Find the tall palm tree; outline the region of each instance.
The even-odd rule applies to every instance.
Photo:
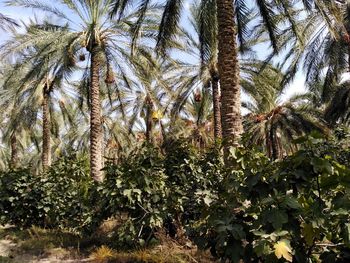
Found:
[[[248,92],[250,99],[243,102],[243,106],[249,112],[244,118],[244,126],[246,133],[245,141],[248,146],[259,145],[263,147],[269,157],[273,159],[281,158],[296,150],[297,146],[293,143],[298,136],[309,133],[314,130],[325,133],[327,129],[318,118],[323,113],[312,107],[308,101],[309,97],[308,94],[296,95],[290,98],[286,101],[282,101],[281,97],[287,86],[280,86],[284,76],[278,69],[268,65],[260,74],[260,78],[270,79],[270,81],[261,82],[256,77],[247,82],[242,83],[244,89]]]
[[[240,107],[239,65],[238,60],[237,38],[241,43],[241,47],[244,47],[244,43],[249,34],[249,30],[247,27],[247,19],[254,11],[258,14],[262,24],[266,30],[271,41],[273,49],[277,52],[278,46],[277,42],[278,28],[277,23],[282,22],[274,18],[280,13],[288,14],[285,19],[291,24],[294,24],[295,16],[289,14],[289,12],[293,7],[292,3],[286,0],[278,1],[257,0],[252,2],[249,7],[245,1],[241,0],[232,1],[228,0],[202,0],[203,4],[211,2],[216,4],[216,8],[212,9],[218,21],[218,48],[219,52],[218,59],[221,93],[222,109],[221,108],[222,130],[224,142],[224,151],[227,155],[229,147],[238,143],[242,129],[242,121]],[[174,39],[174,35],[178,32],[180,17],[182,9],[183,1],[179,0],[167,0],[165,4],[158,37],[158,50],[164,53],[169,45]],[[113,12],[122,15],[128,3],[135,2],[131,0],[119,1],[115,0]],[[143,0],[141,5],[146,8],[151,1]],[[293,31],[297,34],[297,28],[292,27]],[[205,26],[211,27],[210,23]]]
[[[121,64],[126,62],[126,56],[127,50],[130,50],[129,39],[136,43],[137,37],[148,37],[153,35],[148,32],[156,30],[154,27],[145,25],[142,29],[142,33],[138,33],[133,37],[127,34],[135,31],[132,25],[138,14],[128,14],[124,18],[117,21],[111,19],[109,15],[109,10],[112,0],[97,0],[93,1],[87,0],[56,1],[54,5],[48,5],[46,1],[18,0],[9,1],[14,5],[41,10],[46,13],[49,13],[59,18],[68,25],[69,29],[65,34],[61,35],[55,33],[45,34],[45,40],[42,35],[37,37],[35,41],[49,42],[59,38],[66,43],[66,49],[69,50],[69,54],[76,55],[86,49],[90,56],[90,77],[89,81],[90,87],[90,153],[91,175],[97,182],[103,180],[102,169],[103,157],[102,159],[103,139],[101,113],[100,86],[101,70],[105,69],[107,82],[113,83],[113,70],[121,71],[125,67]],[[64,13],[60,7],[64,7],[70,10],[70,14]],[[146,21],[150,22],[153,20],[149,17]],[[136,45],[131,47],[135,52]],[[72,20],[72,13],[75,17]],[[56,49],[53,45],[51,49]]]
[[[16,102],[19,107],[23,104],[24,109],[31,108],[33,112],[37,112],[40,107],[42,116],[42,166],[45,171],[51,164],[51,130],[52,94],[54,90],[62,88],[63,82],[74,70],[75,64],[72,58],[68,55],[64,45],[57,40],[53,42],[41,43],[37,43],[30,41],[39,34],[44,33],[50,34],[51,33],[63,34],[67,32],[67,27],[54,26],[45,21],[39,25],[35,20],[26,26],[26,32],[23,34],[15,34],[12,39],[5,43],[3,50],[4,54],[15,54],[18,61],[8,76],[4,84],[4,92],[9,96],[7,100]],[[48,49],[48,44],[55,45],[56,49],[53,51]],[[19,47],[25,45],[21,50]]]
[[[222,137],[221,110],[221,100],[219,83],[218,60],[218,37],[217,39],[218,29],[217,20],[215,12],[212,11],[216,9],[215,1],[202,1],[200,5],[195,3],[191,9],[192,24],[199,39],[199,43],[192,43],[198,48],[201,65],[201,76],[204,86],[210,86],[212,91],[214,130],[214,136],[217,140]],[[189,39],[193,39],[189,33],[187,33]]]
[[[239,81],[239,70],[238,57],[237,38],[241,43],[241,48],[244,48],[244,44],[247,37],[248,37],[247,18],[253,10],[260,17],[262,26],[269,37],[273,49],[275,53],[279,52],[278,47],[279,21],[275,17],[279,14],[285,14],[285,22],[293,25],[296,18],[292,13],[294,6],[290,1],[263,1],[259,0],[254,3],[252,9],[247,5],[246,1],[242,1],[216,0],[217,12],[219,48],[218,60],[220,79],[220,84],[222,92],[222,114],[223,138],[228,140],[227,146],[235,145],[239,140],[242,129],[242,123],[240,105],[241,107],[240,99],[241,95]],[[292,32],[298,36],[297,28],[292,28]]]

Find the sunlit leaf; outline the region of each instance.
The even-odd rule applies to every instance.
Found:
[[[279,259],[283,258],[287,260],[288,262],[292,262],[292,249],[288,240],[282,239],[284,240],[279,241],[274,245],[275,253],[276,257]]]

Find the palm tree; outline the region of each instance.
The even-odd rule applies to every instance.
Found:
[[[63,82],[71,73],[75,66],[73,59],[68,55],[64,45],[57,40],[51,43],[33,43],[30,41],[40,33],[52,33],[63,34],[67,32],[67,27],[54,26],[46,22],[39,24],[35,21],[31,21],[31,23],[27,26],[25,34],[15,34],[14,37],[5,43],[3,51],[6,54],[16,54],[18,61],[9,74],[4,84],[4,91],[7,96],[6,101],[16,101],[17,106],[23,105],[23,109],[31,108],[33,112],[37,112],[41,106],[42,120],[42,166],[45,171],[51,164],[51,127],[52,103],[51,99],[53,91],[62,88]],[[48,44],[55,44],[56,49],[53,51],[48,49]],[[32,46],[27,45],[29,40]],[[18,48],[25,45],[23,49]]]
[[[218,57],[222,110],[221,108],[222,130],[224,142],[224,151],[227,155],[229,148],[239,142],[240,135],[242,131],[242,121],[240,107],[240,96],[239,73],[237,38],[241,45],[242,50],[245,41],[249,35],[249,30],[246,22],[252,13],[252,9],[258,13],[262,23],[271,41],[274,50],[278,51],[277,39],[278,31],[277,23],[282,21],[275,19],[278,13],[283,13],[287,14],[286,19],[290,24],[294,24],[296,17],[288,13],[293,7],[290,1],[285,0],[281,1],[270,1],[260,0],[254,1],[251,6],[247,6],[246,1],[240,0],[235,1],[225,0],[202,0],[203,6],[207,4],[215,7],[211,9],[217,18],[218,26],[218,48],[219,52]],[[168,0],[165,4],[158,37],[158,50],[164,53],[169,45],[174,39],[174,35],[178,32],[180,17],[183,1],[177,0]],[[130,0],[128,1],[115,1],[113,13],[122,14],[127,3],[134,2]],[[149,1],[143,0],[143,6],[147,6]],[[209,19],[206,27],[211,27],[212,25]],[[297,28],[292,27],[295,34],[297,34]]]
[[[304,38],[303,45],[298,48],[293,48],[287,53],[286,60],[293,58],[286,75],[290,80],[302,65],[304,69],[309,90],[313,98],[312,102],[324,112],[324,117],[328,123],[332,126],[339,122],[347,122],[348,106],[348,95],[347,82],[342,83],[342,78],[346,72],[350,71],[350,1],[311,1],[304,1],[306,7],[309,11],[309,15],[299,22]],[[290,46],[291,37],[286,35],[280,45]]]
[[[18,123],[16,119],[18,116],[18,111],[17,113],[13,103],[10,105],[2,100],[1,107],[6,110],[2,114],[0,123],[1,123],[2,142],[9,146],[10,152],[10,156],[8,164],[9,168],[13,169],[18,167],[20,161],[19,152],[19,148],[23,149],[24,148],[19,139],[19,136],[23,138],[23,134],[26,134],[28,131],[28,127],[24,127],[28,123],[24,117],[22,120],[23,122]]]
[[[240,41],[242,50],[244,49],[246,38],[249,37],[247,25],[247,19],[251,13],[251,10],[245,1],[216,0],[217,10],[216,10],[218,25],[219,52],[218,56],[218,60],[222,101],[222,114],[223,136],[227,141],[226,154],[229,147],[238,143],[242,130],[242,122],[240,106],[241,106],[240,99],[241,95],[239,81],[238,47],[236,39]],[[279,52],[277,39],[278,33],[278,20],[274,18],[279,13],[285,14],[285,21],[292,25],[297,17],[292,15],[293,5],[290,1],[259,1],[254,2],[253,10],[256,11],[261,19],[261,23],[268,35],[275,53]],[[297,29],[292,27],[292,32],[298,36]]]
[[[19,159],[18,144],[18,140],[19,132],[25,125],[22,124],[27,124],[25,117],[20,121],[16,121],[15,116],[19,116],[16,111],[17,109],[13,101],[4,99],[4,97],[1,97],[0,102],[0,106],[3,110],[0,116],[1,130],[0,130],[2,137],[2,142],[10,146],[10,153],[9,168],[16,168],[18,165]],[[7,72],[6,66],[1,64],[2,68],[0,72],[0,79],[3,81]],[[4,86],[0,82],[0,87]],[[6,159],[8,158],[3,158]]]
[[[173,124],[171,136],[177,138],[189,138],[193,144],[197,147],[202,149],[209,145],[214,139],[213,134],[215,123],[212,112],[212,96],[208,88],[198,89],[199,90],[194,91],[188,102],[185,104],[181,113]]]
[[[264,70],[260,73],[260,78],[270,79],[262,84],[256,77],[247,82],[242,83],[243,87],[248,93],[251,98],[247,101],[243,102],[243,106],[249,112],[244,118],[244,126],[246,133],[245,143],[249,146],[261,145],[271,159],[278,159],[283,157],[298,149],[294,141],[299,136],[309,133],[314,130],[324,133],[328,132],[325,126],[318,118],[322,113],[309,105],[309,94],[296,95],[285,101],[280,100],[286,88],[280,85],[284,77],[281,71],[271,66],[266,66]]]
[[[19,167],[21,165],[25,166],[32,165],[37,168],[40,167],[38,160],[40,159],[40,145],[39,147],[40,135],[39,110],[41,106],[40,103],[40,96],[30,92],[28,88],[23,93],[19,90],[22,84],[21,82],[23,77],[28,73],[27,68],[12,64],[8,60],[7,63],[2,66],[2,70],[0,72],[0,106],[2,110],[0,117],[1,128],[0,131],[2,139],[2,142],[9,146],[9,157],[3,160],[8,160],[8,167],[13,168]],[[12,69],[14,68],[18,69],[15,71]]]
[[[192,24],[199,39],[199,43],[193,43],[199,51],[200,61],[201,65],[200,70],[202,80],[205,86],[210,86],[212,91],[214,130],[214,136],[217,140],[222,137],[221,112],[221,100],[219,83],[218,60],[217,54],[218,48],[218,41],[217,37],[218,31],[217,21],[215,12],[212,11],[216,9],[215,1],[202,1],[201,5],[195,4],[192,6],[191,11]],[[188,32],[187,34],[189,40],[193,39]],[[211,26],[207,25],[211,24]]]
[[[335,90],[334,94],[332,98],[328,104],[325,110],[325,118],[330,125],[334,127],[337,124],[341,123],[345,124],[349,124],[350,118],[350,82],[348,81],[337,86]]]
[[[97,182],[103,180],[102,171],[102,161],[103,138],[101,112],[100,87],[101,70],[105,69],[107,82],[113,83],[114,79],[113,74],[113,70],[122,71],[124,68],[123,63],[127,62],[127,50],[130,50],[130,42],[125,39],[132,39],[135,44],[138,37],[128,36],[128,32],[133,32],[132,24],[138,14],[130,14],[117,21],[110,19],[109,10],[112,0],[80,1],[76,0],[68,1],[57,1],[54,6],[49,5],[43,1],[19,0],[9,1],[14,5],[37,9],[54,15],[69,25],[69,30],[64,34],[59,35],[53,31],[50,35],[45,32],[45,37],[38,35],[35,41],[49,42],[59,38],[66,43],[66,50],[73,56],[87,50],[90,56],[90,77],[89,81],[90,91],[90,153],[91,175]],[[135,36],[149,37],[155,29],[154,27],[145,25],[142,29],[142,34],[137,33]],[[66,14],[60,10],[61,6],[70,10],[75,16],[75,20],[71,19],[71,15]],[[147,18],[148,24],[152,22],[152,18]],[[136,45],[131,47],[135,51]],[[53,45],[51,49],[56,49]]]
[[[282,47],[290,47],[285,56],[284,63],[289,63],[288,69],[285,78],[285,83],[293,78],[300,68],[304,69],[307,84],[311,87],[316,83],[322,82],[324,86],[324,92],[330,94],[332,89],[341,81],[342,74],[350,70],[350,21],[349,17],[350,3],[347,1],[319,1],[309,0],[303,1],[308,11],[308,15],[296,22],[296,25],[300,30],[303,39],[297,43],[295,41],[295,36],[291,36],[290,30],[285,30],[280,45]]]
[[[134,64],[137,80],[132,83],[132,87],[127,94],[127,98],[130,110],[130,117],[128,123],[128,128],[131,134],[139,121],[139,126],[146,128],[145,129],[145,135],[146,141],[152,144],[157,142],[161,142],[161,140],[155,140],[154,135],[154,130],[157,124],[160,124],[162,118],[165,113],[166,103],[169,99],[172,93],[166,81],[164,76],[161,75],[166,73],[162,62],[155,59],[151,59],[152,54],[150,53],[148,59],[139,58]],[[124,108],[126,108],[125,104]]]
[[[78,153],[89,154],[89,149],[88,145],[89,139],[89,117],[87,113],[88,104],[84,103],[80,106],[80,97],[71,97],[69,98],[61,99],[59,102],[59,106],[61,110],[61,115],[60,122],[57,124],[60,128],[61,132],[60,139],[54,150],[55,154],[59,156],[63,155],[68,156],[73,153],[80,152]],[[106,143],[104,149],[104,158],[115,163],[122,159],[133,148],[135,144],[132,136],[130,136],[122,117],[118,105],[112,105],[108,102],[110,98],[105,98],[102,102],[102,110],[103,114],[102,119],[104,136],[106,139]],[[72,83],[73,87],[82,83]],[[111,100],[116,101],[116,97],[112,97]]]

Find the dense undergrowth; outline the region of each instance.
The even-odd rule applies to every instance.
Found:
[[[97,184],[90,179],[87,159],[75,156],[63,158],[52,166],[48,172],[37,175],[32,174],[28,168],[2,172],[0,176],[0,199],[1,223],[25,227],[36,226],[55,229],[66,229],[84,236],[92,236],[105,219],[113,218],[119,223],[108,234],[110,245],[118,249],[139,249],[159,243],[159,236],[164,234],[185,243],[190,240],[201,249],[210,251],[216,258],[233,262],[281,262],[350,262],[350,256],[350,184],[349,151],[341,148],[341,138],[336,141],[325,140],[316,135],[299,139],[300,150],[281,161],[271,161],[263,154],[252,149],[237,148],[231,150],[231,164],[229,168],[225,167],[218,150],[214,148],[205,152],[200,151],[184,141],[175,141],[162,151],[149,145],[145,145],[131,154],[121,164],[107,164],[105,168],[106,177],[103,183]]]

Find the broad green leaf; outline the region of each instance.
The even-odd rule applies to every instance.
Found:
[[[281,229],[283,224],[287,223],[288,221],[288,215],[283,211],[277,209],[273,209],[268,215],[267,218],[270,223],[272,223],[273,227],[277,230]]]
[[[285,200],[283,202],[284,205],[288,206],[288,207],[293,209],[297,209],[301,208],[301,207],[297,200],[294,198],[290,196],[286,196]]]

